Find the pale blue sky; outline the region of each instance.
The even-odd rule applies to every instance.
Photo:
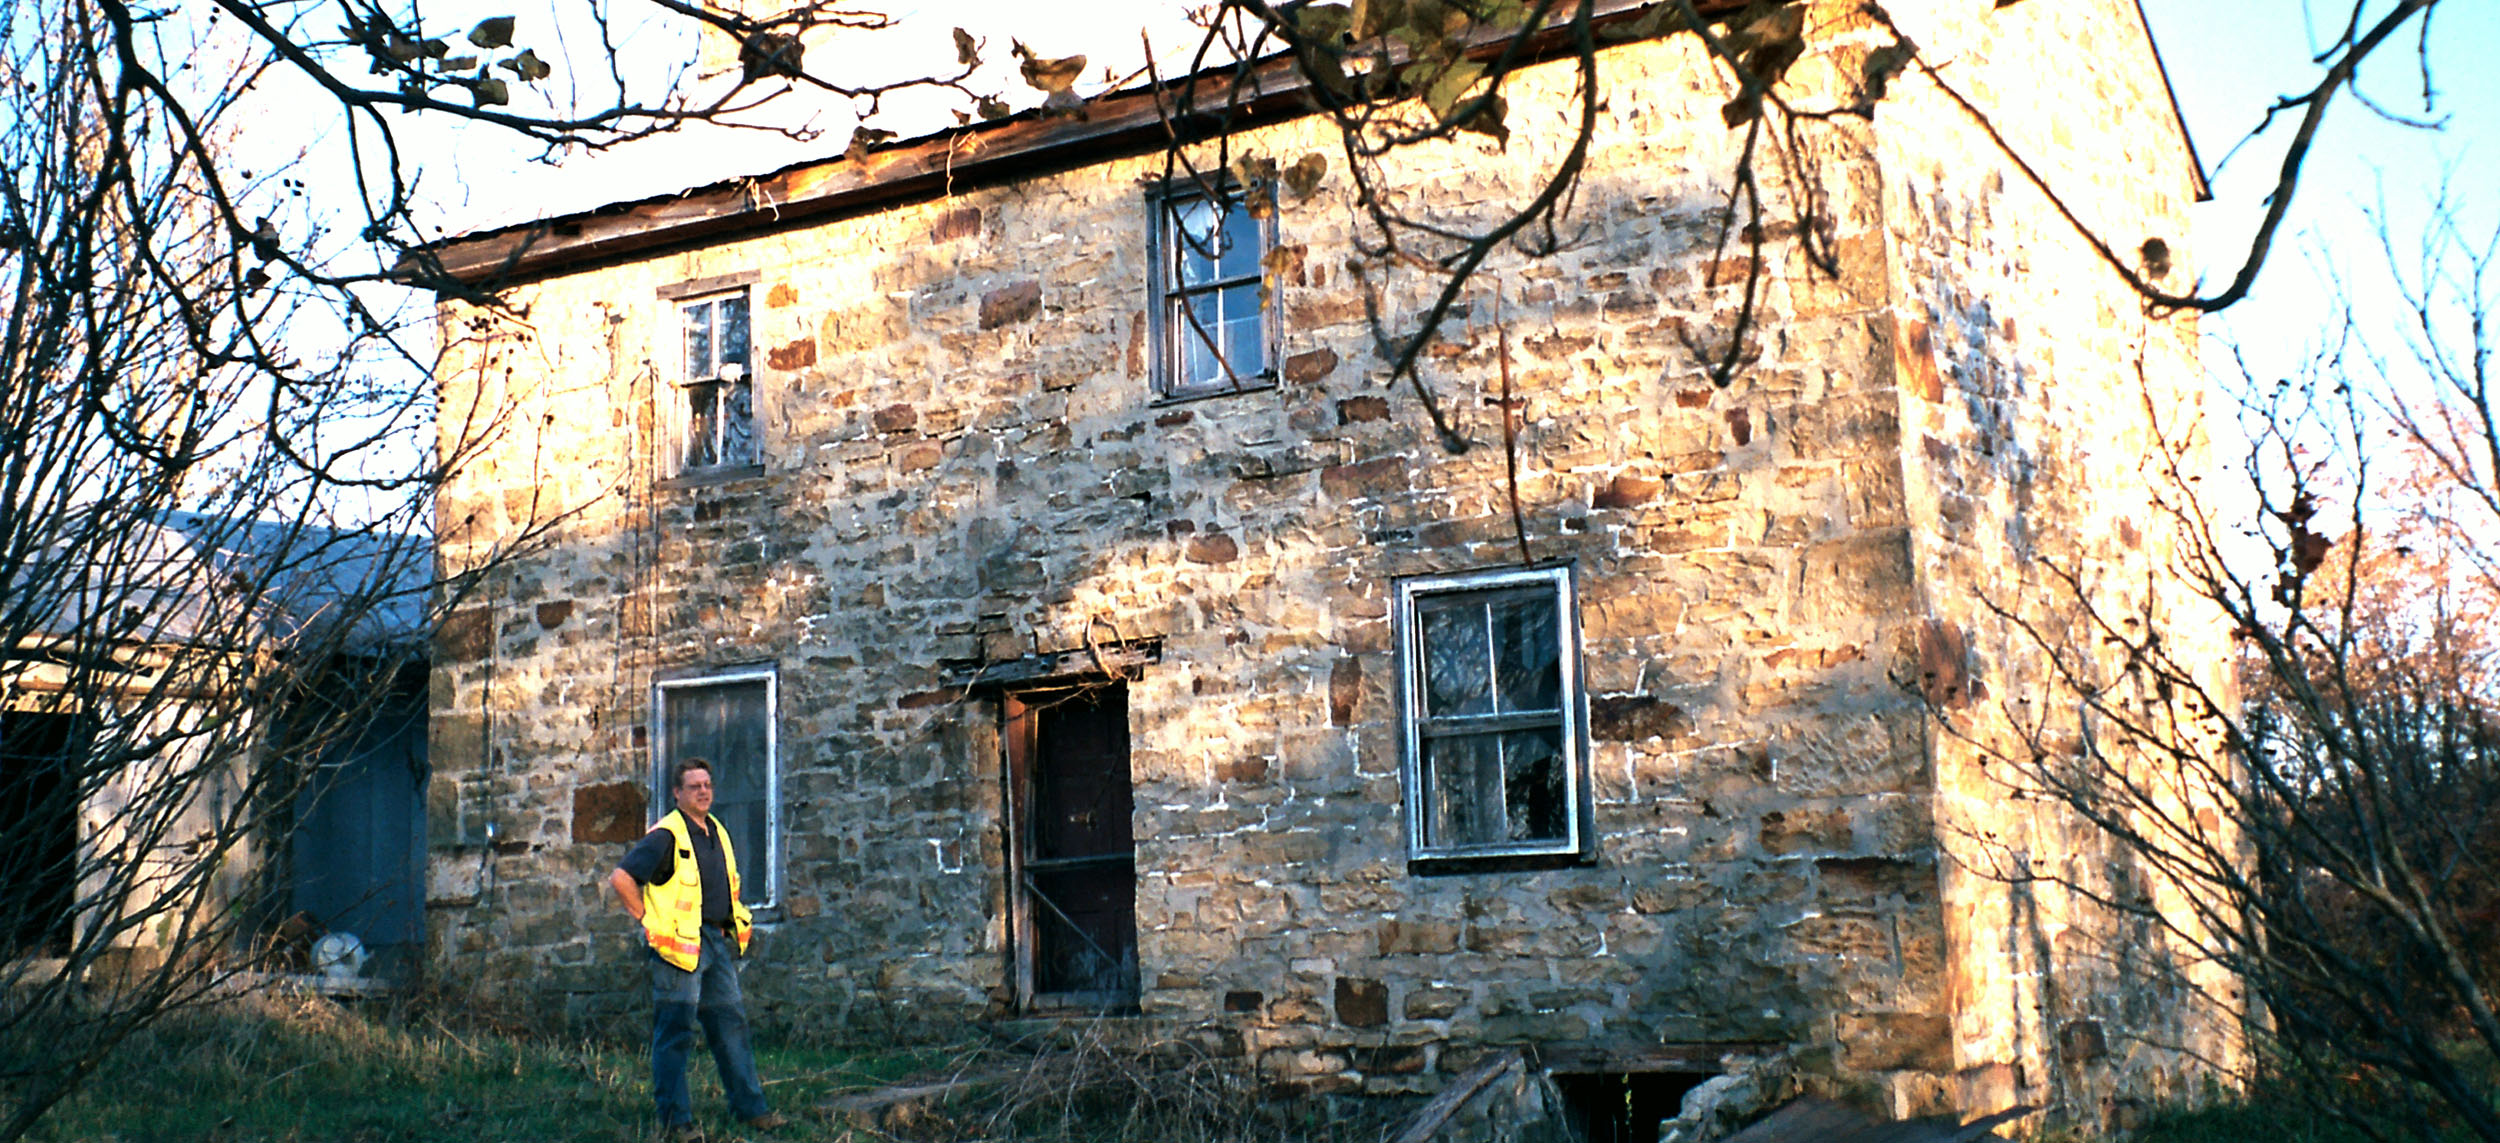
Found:
[[[2452,0],[2436,10],[2430,54],[2435,131],[2401,126],[2347,97],[2330,109],[2279,248],[2249,301],[2208,322],[2208,330],[2260,351],[2280,351],[2304,340],[2323,307],[2321,259],[2365,286],[2378,278],[2378,253],[2364,210],[2384,201],[2401,227],[2419,222],[2424,201],[2444,177],[2485,234],[2500,215],[2500,3]],[[2235,268],[2261,215],[2294,122],[2287,114],[2266,138],[2222,162],[2277,96],[2310,89],[2322,72],[2309,58],[2326,32],[2311,22],[2348,16],[2351,5],[2320,0],[2145,0],[2145,8],[2187,121],[2214,183],[2215,201],[2197,209],[2197,253],[2204,270],[2219,279]],[[2382,49],[2363,72],[2361,90],[2388,112],[2424,116],[2421,62],[2411,36]],[[2372,15],[2390,8],[2388,0],[2371,0]]]

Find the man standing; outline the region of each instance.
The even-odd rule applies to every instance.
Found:
[[[708,761],[688,757],[675,768],[672,786],[676,808],[629,851],[608,879],[626,913],[640,922],[649,951],[655,1009],[651,1054],[655,1100],[663,1140],[700,1140],[703,1133],[694,1125],[685,1069],[694,1024],[700,1020],[733,1113],[750,1128],[769,1130],[787,1124],[786,1118],[768,1109],[753,1062],[736,963],[750,942],[750,913],[742,901],[734,846],[710,811],[715,795]]]

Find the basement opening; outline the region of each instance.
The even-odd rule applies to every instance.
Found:
[[[1606,1072],[1598,1073],[1555,1073],[1550,1076],[1564,1100],[1564,1109],[1579,1137],[1589,1143],[1658,1143],[1660,1122],[1679,1115],[1683,1096],[1706,1079],[1707,1075],[1681,1072]]]

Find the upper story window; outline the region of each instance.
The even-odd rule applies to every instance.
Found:
[[[762,665],[656,684],[657,749],[653,779],[655,817],[675,807],[670,780],[677,762],[697,756],[709,762],[716,797],[710,813],[721,821],[735,849],[745,902],[752,908],[770,907],[780,902],[780,779],[777,752],[777,671]]]
[[[680,475],[752,467],[761,463],[755,425],[748,293],[742,290],[689,299],[678,303],[683,339],[683,369],[677,389],[678,443],[675,468]]]
[[[1590,852],[1576,610],[1569,567],[1412,578],[1398,582],[1396,594],[1410,858],[1575,857]]]
[[[1193,186],[1157,194],[1151,201],[1155,223],[1150,243],[1153,266],[1152,338],[1156,347],[1155,384],[1159,396],[1170,398],[1202,396],[1273,385],[1273,324],[1262,279],[1264,258],[1275,246],[1272,218],[1258,218],[1240,195],[1211,195]]]

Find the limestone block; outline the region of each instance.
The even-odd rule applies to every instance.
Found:
[[[1916,1070],[1943,1076],[1954,1072],[1953,1038],[1949,1018],[1914,1012],[1873,1012],[1841,1015],[1836,1026],[1845,1065],[1864,1071]]]

